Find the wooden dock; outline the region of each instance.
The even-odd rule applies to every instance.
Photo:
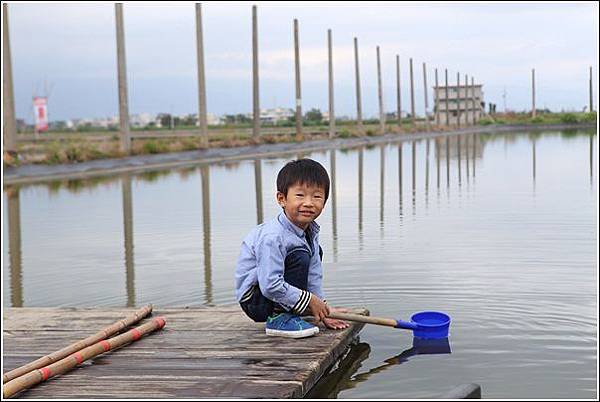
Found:
[[[328,330],[321,325],[319,335],[299,340],[265,336],[264,324],[251,322],[237,305],[211,308],[154,308],[153,315],[166,318],[166,327],[132,344],[104,354],[84,363],[64,375],[55,377],[17,395],[20,398],[157,398],[303,398],[332,364],[339,359],[365,324],[353,323],[347,330]],[[131,313],[135,309],[31,308],[4,308],[3,367],[6,372],[90,335]],[[364,313],[368,314],[367,310],[355,310]]]

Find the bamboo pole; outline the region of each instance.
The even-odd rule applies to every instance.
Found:
[[[152,305],[150,304],[138,310],[131,315],[121,320],[114,323],[91,336],[70,345],[66,347],[13,370],[3,375],[3,384],[7,382],[24,375],[32,371],[54,363],[64,358],[69,355],[109,337],[129,326],[139,321],[152,312]]]
[[[74,352],[67,357],[60,360],[50,365],[34,371],[6,383],[3,387],[3,397],[8,398],[15,394],[58,375],[63,374],[85,361],[107,352],[128,344],[138,340],[143,336],[164,327],[166,321],[161,317],[157,317],[150,321],[113,338],[106,340],[102,340],[79,351]]]

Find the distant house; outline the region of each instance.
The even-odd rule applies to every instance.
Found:
[[[456,125],[460,115],[460,123],[473,122],[473,115],[477,121],[482,117],[484,111],[484,107],[482,85],[457,86],[448,86],[446,95],[446,86],[441,86],[433,87],[434,93],[434,107],[433,112],[439,116],[439,124],[446,124],[447,120],[450,125]],[[448,120],[445,118],[448,113]]]
[[[266,109],[261,109],[260,114],[260,119],[261,123],[268,124],[277,124],[278,122],[287,121],[291,117],[295,116],[295,112],[291,109],[287,108],[282,108],[278,108]],[[253,116],[248,116],[251,118]]]

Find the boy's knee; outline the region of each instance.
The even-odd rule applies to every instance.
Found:
[[[308,270],[310,263],[310,254],[305,250],[295,250],[286,256],[285,261],[285,270],[292,269],[304,269]]]

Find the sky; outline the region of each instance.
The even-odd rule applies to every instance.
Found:
[[[589,100],[589,67],[593,68],[594,102],[597,106],[598,66],[598,3],[438,3],[360,2],[338,3],[268,2],[240,3],[202,2],[208,112],[218,115],[252,112],[252,4],[258,5],[260,108],[295,107],[293,18],[299,19],[299,33],[303,112],[313,108],[328,110],[328,75],[327,30],[332,29],[336,116],[356,116],[353,38],[358,37],[363,115],[369,117],[378,114],[376,59],[376,46],[380,46],[385,110],[396,111],[396,55],[400,55],[403,110],[409,110],[409,58],[413,59],[417,114],[423,114],[423,63],[426,63],[430,110],[435,67],[443,83],[444,69],[448,69],[449,84],[455,83],[457,71],[463,81],[465,73],[483,85],[484,101],[497,103],[497,110],[525,110],[531,108],[531,68],[536,70],[536,106],[553,110],[582,110]],[[117,116],[118,112],[115,24],[114,3],[74,4],[10,3],[8,7],[15,98],[17,117],[32,121],[32,96],[49,94],[49,120]],[[194,3],[124,3],[125,40],[130,113],[198,113],[198,94]]]

